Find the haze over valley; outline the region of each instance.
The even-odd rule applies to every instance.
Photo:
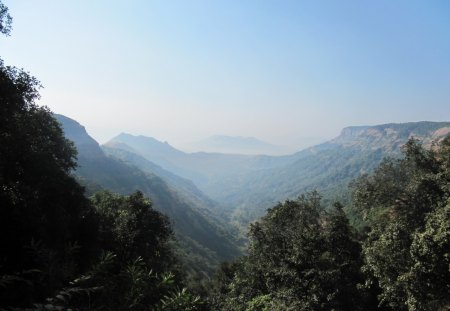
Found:
[[[313,190],[319,190],[327,203],[337,201],[348,202],[348,183],[362,174],[369,174],[386,157],[400,157],[402,148],[410,138],[417,139],[426,146],[430,147],[433,143],[437,143],[450,133],[450,122],[428,122],[424,121],[399,124],[387,124],[371,126],[352,126],[344,128],[338,136],[326,142],[283,156],[273,156],[261,154],[253,155],[212,152],[197,152],[187,153],[177,149],[166,142],[159,141],[151,137],[122,133],[114,137],[102,146],[102,151],[107,155],[148,173],[163,177],[177,188],[181,185],[173,180],[182,180],[203,197],[214,203],[200,204],[220,213],[233,223],[245,231],[248,224],[264,214],[265,210],[283,200],[295,198],[301,194]],[[65,135],[75,142],[79,150],[85,150],[85,140],[93,141],[86,132],[80,141],[80,135],[69,130]],[[57,116],[65,129],[70,119],[63,116]],[[80,152],[83,157],[93,152]],[[237,138],[239,143],[249,138]],[[253,139],[248,139],[252,142],[260,142]],[[180,187],[186,189],[186,184]],[[83,164],[79,170],[83,171]]]

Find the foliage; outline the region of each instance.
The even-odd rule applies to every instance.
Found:
[[[0,293],[0,305],[15,301],[21,304],[26,304],[30,301],[45,297],[89,264],[92,257],[96,234],[96,218],[93,211],[83,193],[83,189],[76,182],[70,173],[75,166],[75,150],[71,142],[65,139],[60,127],[47,108],[36,106],[35,101],[39,96],[38,91],[40,84],[36,79],[22,70],[4,65],[0,59],[0,145],[4,147],[0,149],[0,242],[1,247],[0,260],[0,276],[17,280]]]
[[[150,201],[139,192],[126,197],[104,192],[95,195],[91,201],[85,197],[83,189],[71,175],[76,166],[76,151],[72,142],[65,138],[59,123],[48,109],[37,105],[39,82],[23,70],[7,66],[0,60],[0,173],[0,308],[14,310],[151,310],[173,305],[197,310],[196,306],[201,306],[201,301],[183,289],[181,279],[174,274],[178,272],[177,261],[171,245],[173,234],[167,217],[152,209]],[[0,32],[9,34],[11,20],[4,5],[0,1]]]
[[[167,267],[172,265],[174,261],[170,260],[173,256],[169,243],[173,237],[173,233],[168,218],[151,207],[151,202],[144,197],[142,193],[138,191],[129,196],[122,196],[105,191],[105,192],[96,193],[92,198],[92,202],[99,216],[99,242],[102,249],[106,249],[116,254],[120,262],[124,263],[139,257],[147,264],[158,271],[162,271]]]
[[[199,296],[194,296],[188,292],[184,287],[181,291],[175,291],[166,296],[162,299],[160,304],[157,309],[163,311],[179,311],[177,310],[193,311],[202,310],[203,301],[202,303]]]
[[[321,208],[319,195],[314,192],[300,197],[295,201],[287,201],[273,208],[259,221],[251,225],[249,236],[250,242],[247,257],[242,258],[229,274],[225,265],[222,269],[222,282],[216,288],[215,308],[221,310],[357,310],[362,297],[356,285],[362,280],[359,270],[361,264],[359,243],[355,240],[347,218],[339,204],[329,213]]]
[[[450,204],[447,204],[428,216],[424,230],[414,234],[411,249],[412,265],[406,280],[408,294],[408,306],[413,310],[435,310],[449,304],[450,297]]]
[[[74,141],[78,150],[78,166],[75,172],[76,176],[86,185],[91,193],[100,187],[124,195],[134,192],[138,190],[152,199],[153,208],[170,217],[177,240],[176,247],[177,254],[183,262],[183,270],[191,280],[204,278],[213,274],[215,270],[223,260],[229,260],[241,254],[230,228],[223,219],[219,219],[210,209],[208,201],[202,198],[197,189],[185,181],[172,175],[160,168],[156,171],[154,164],[132,153],[112,153],[108,151],[109,157],[100,146],[86,132],[84,128],[75,121],[60,115],[55,115],[63,126],[66,136]]]
[[[429,150],[425,149],[416,141],[410,140],[405,147],[405,157],[400,160],[385,160],[372,176],[364,176],[353,184],[354,205],[364,216],[370,228],[363,250],[365,261],[364,269],[368,276],[367,284],[375,284],[380,287],[379,302],[382,306],[395,310],[436,310],[437,306],[447,305],[450,300],[449,279],[441,280],[448,275],[448,265],[443,268],[440,264],[448,261],[445,249],[447,242],[442,240],[448,232],[446,205],[449,194],[449,175],[448,154],[450,139],[446,138],[439,146]],[[431,276],[437,277],[432,282]]]
[[[427,150],[415,140],[408,141],[404,148],[404,157],[400,159],[385,159],[372,175],[364,175],[352,183],[353,206],[345,209],[362,214],[367,228],[357,234],[352,228],[341,204],[337,203],[329,210],[324,210],[320,205],[320,197],[314,192],[300,197],[295,201],[286,201],[268,210],[266,216],[250,226],[248,255],[233,263],[223,265],[213,282],[213,289],[209,300],[213,310],[428,310],[444,310],[450,304],[450,206],[449,202],[450,186],[450,137]]]
[[[69,287],[63,289],[54,298],[48,299],[46,303],[56,308],[63,308],[101,310],[173,310],[170,306],[184,306],[192,310],[201,305],[200,299],[191,295],[186,289],[178,289],[182,284],[180,278],[175,276],[177,262],[170,244],[173,234],[167,217],[152,209],[150,202],[139,191],[129,196],[122,196],[108,192],[102,192],[94,195],[91,200],[98,214],[99,220],[99,230],[98,247],[104,250],[98,262],[85,273],[72,282]]]
[[[8,12],[8,8],[1,2],[0,3],[0,33],[1,33],[7,36],[9,35],[12,28],[12,18],[9,14]]]

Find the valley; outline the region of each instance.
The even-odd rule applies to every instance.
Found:
[[[348,127],[342,130],[340,135],[329,141],[286,156],[242,155],[200,152],[194,153],[185,153],[169,145],[150,137],[121,134],[115,137],[105,144],[104,148],[116,154],[127,151],[138,155],[181,177],[190,180],[206,195],[220,205],[222,210],[235,225],[245,229],[248,224],[263,215],[267,209],[281,201],[294,198],[307,191],[317,190],[321,192],[325,204],[331,205],[336,200],[349,203],[347,186],[349,182],[361,175],[370,173],[386,157],[398,157],[404,144],[411,138],[416,138],[428,147],[442,139],[450,132],[450,122],[413,122],[402,124],[390,124],[371,126]],[[128,158],[128,162],[142,169],[146,165],[135,158]]]
[[[324,207],[330,206],[337,200],[349,206],[351,202],[348,184],[363,174],[369,174],[386,158],[398,158],[404,144],[411,138],[415,138],[428,147],[444,138],[450,131],[450,122],[421,122],[344,128],[339,136],[329,141],[286,156],[246,155],[201,152],[187,153],[177,149],[166,142],[161,142],[151,137],[133,135],[122,133],[101,146],[87,134],[86,130],[75,121],[61,115],[55,115],[63,127],[67,138],[74,141],[78,151],[78,166],[76,174],[91,193],[104,188],[124,195],[139,189],[151,198],[156,208],[171,218],[186,258],[198,260],[189,264],[200,273],[211,274],[219,262],[235,258],[241,254],[246,240],[248,225],[264,215],[269,208],[288,199],[294,199],[304,193],[316,190],[320,192]],[[355,223],[360,223],[361,219],[354,215],[349,215]]]

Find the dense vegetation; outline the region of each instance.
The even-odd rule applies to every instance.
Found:
[[[331,210],[321,208],[319,195],[313,192],[294,201],[287,201],[268,210],[268,214],[250,227],[248,255],[233,264],[224,265],[217,277],[212,302],[215,310],[446,310],[450,303],[450,136],[430,150],[424,148],[416,141],[410,140],[405,147],[404,158],[384,160],[372,175],[363,176],[352,183],[353,204],[348,210],[354,215],[360,215],[365,225],[358,233],[351,227],[341,205],[337,202]]]
[[[104,310],[198,310],[203,304],[183,288],[183,277],[172,244],[174,239],[171,225],[167,217],[153,209],[150,202],[139,191],[126,197],[106,192],[98,193],[90,199],[85,197],[84,190],[72,176],[72,172],[76,165],[76,151],[72,142],[66,139],[58,122],[47,108],[37,106],[39,82],[23,70],[6,66],[0,61],[0,205],[0,309],[57,310],[75,309]],[[11,20],[4,5],[0,3],[0,32],[9,34]]]
[[[185,153],[150,137],[121,134],[106,144],[110,153],[119,154],[125,152],[137,155],[133,159],[126,157],[135,165],[141,169],[146,169],[142,162],[135,159],[139,156],[160,166],[173,173],[193,181],[200,190],[223,206],[223,210],[236,226],[246,233],[248,224],[262,216],[267,209],[286,199],[294,199],[303,193],[314,190],[320,190],[323,204],[331,206],[334,201],[338,200],[345,204],[349,203],[351,198],[347,190],[348,183],[363,173],[372,172],[381,162],[384,157],[400,157],[401,147],[407,142],[409,137],[416,137],[428,147],[434,139],[441,139],[449,132],[450,122],[413,122],[400,124],[388,124],[373,126],[361,126],[344,128],[339,136],[329,141],[288,156],[250,156],[213,153]]]
[[[217,207],[190,182],[168,172],[137,155],[123,151],[119,154],[109,152],[107,148],[102,149],[94,139],[90,137],[82,126],[75,121],[62,115],[54,115],[62,126],[66,137],[74,142],[78,152],[78,166],[74,172],[75,176],[84,184],[89,193],[94,193],[100,189],[107,189],[116,193],[126,195],[135,191],[140,191],[146,196],[151,198],[154,208],[170,217],[177,241],[176,245],[177,251],[184,263],[184,268],[190,278],[197,279],[212,275],[222,261],[229,260],[241,255],[235,236],[226,221],[216,213]]]
[[[1,208],[0,213],[0,307],[57,310],[71,308],[121,310],[125,309],[142,310],[152,308],[163,310],[196,309],[201,303],[182,288],[182,275],[179,271],[177,259],[171,245],[173,238],[172,228],[167,217],[152,209],[150,201],[139,192],[126,197],[105,192],[96,194],[89,201],[84,195],[84,191],[71,174],[76,164],[73,144],[65,138],[59,124],[48,109],[36,106],[38,82],[27,73],[12,67],[6,67],[0,60],[1,112],[0,143],[2,147],[0,155]]]

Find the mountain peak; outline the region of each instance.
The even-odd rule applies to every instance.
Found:
[[[58,114],[54,114],[54,116],[61,125],[64,132],[66,138],[74,142],[79,154],[86,154],[93,157],[100,157],[104,155],[99,145],[87,132],[84,126],[72,119],[63,115]]]
[[[153,157],[162,157],[162,158],[181,155],[183,152],[173,147],[166,141],[163,142],[151,137],[140,135],[138,136],[126,133],[121,133],[106,143],[105,146],[111,146],[116,145],[120,143],[124,144],[145,155]]]

